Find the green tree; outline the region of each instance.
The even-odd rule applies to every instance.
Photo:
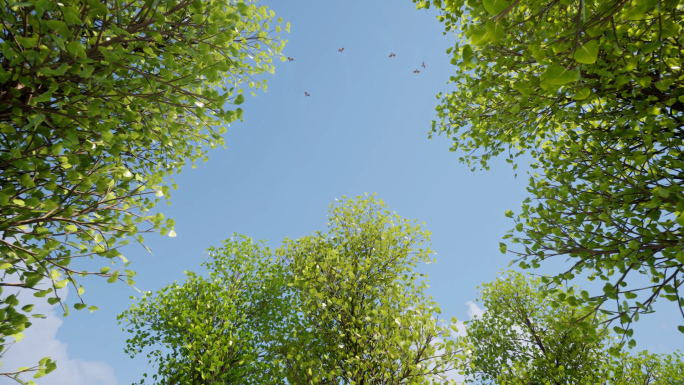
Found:
[[[128,342],[127,352],[134,355],[150,347],[148,357],[159,367],[154,383],[233,384],[412,384],[449,383],[447,376],[458,361],[460,349],[450,334],[455,328],[435,319],[441,310],[423,292],[427,283],[415,270],[417,263],[429,261],[428,234],[417,225],[388,212],[382,202],[372,198],[346,200],[332,207],[329,232],[286,241],[273,253],[256,245],[247,237],[237,241],[226,241],[221,249],[210,249],[209,277],[205,279],[190,273],[185,285],[172,284],[153,295],[147,294],[120,318],[134,335]]]
[[[440,310],[431,297],[425,295],[426,278],[414,270],[419,263],[430,262],[429,233],[415,223],[389,212],[383,203],[373,197],[348,199],[331,206],[328,231],[286,242],[280,252],[291,271],[293,278],[291,286],[294,312],[277,339],[288,384],[415,384],[448,383],[448,372],[454,370],[460,351],[450,334],[455,328],[437,320]]]
[[[612,365],[608,367],[607,384],[622,385],[647,385],[651,384],[666,385],[676,385],[684,383],[684,363],[682,360],[682,355],[679,351],[670,355],[662,354],[651,354],[645,351],[635,356],[624,352],[616,359],[612,357]]]
[[[132,357],[145,352],[150,363],[157,367],[157,373],[151,377],[155,384],[277,384],[276,377],[273,373],[274,349],[265,342],[264,334],[274,327],[283,311],[278,309],[282,302],[283,266],[271,259],[271,251],[246,237],[242,237],[238,240],[225,240],[222,249],[209,248],[209,258],[202,265],[209,271],[206,278],[189,271],[183,285],[175,283],[165,287],[154,293],[145,293],[139,301],[118,317],[120,321],[133,336],[127,340],[126,352]],[[140,384],[148,383],[143,379]]]
[[[7,4],[0,9],[0,213],[0,267],[2,274],[0,289],[15,288],[32,290],[51,304],[60,303],[67,314],[69,309],[56,290],[71,285],[79,297],[74,309],[86,308],[77,278],[86,275],[104,276],[109,282],[122,281],[132,284],[133,271],[125,270],[128,262],[117,249],[130,241],[142,242],[141,232],[154,231],[175,236],[173,220],[149,213],[159,200],[169,198],[169,177],[188,163],[206,159],[207,149],[222,144],[226,124],[242,117],[243,85],[262,88],[261,74],[273,71],[272,58],[280,56],[283,42],[279,40],[280,24],[272,28],[273,12],[248,0],[129,0],[109,2],[94,0],[32,0]],[[15,294],[5,292],[0,317],[0,355],[3,347],[30,325],[27,316],[33,306],[19,303]],[[84,271],[70,264],[73,258],[107,259],[107,265],[100,270]],[[47,367],[42,364],[36,376],[44,374]],[[111,267],[119,258],[122,263]]]
[[[564,291],[558,291],[550,295],[542,290],[543,284],[541,278],[528,278],[519,273],[511,272],[482,287],[480,298],[486,310],[482,317],[466,322],[467,333],[464,339],[471,346],[466,372],[469,379],[502,384],[598,384],[605,377],[600,365],[605,356],[606,334],[600,331],[600,320],[587,319],[577,323],[576,319],[587,311],[580,306],[572,306],[562,301],[564,297],[574,292],[574,288]]]
[[[462,342],[470,347],[466,368],[468,382],[529,385],[554,384],[611,384],[615,385],[640,384],[681,384],[684,380],[684,365],[678,352],[671,355],[658,355],[645,352],[634,355],[624,351],[611,355],[608,349],[616,340],[602,324],[601,318],[575,320],[586,312],[585,305],[570,305],[565,299],[581,289],[574,287],[563,289],[557,288],[546,294],[543,280],[539,277],[526,277],[519,273],[510,272],[492,282],[483,285],[480,298],[487,310],[482,317],[466,322],[467,333]]]
[[[513,164],[517,156],[528,153],[533,159],[529,190],[534,200],[525,201],[509,239],[522,246],[514,251],[522,268],[535,267],[554,257],[568,259],[572,266],[550,278],[556,284],[582,274],[605,281],[604,290],[573,298],[609,315],[608,320],[622,323],[614,329],[629,338],[632,324],[640,314],[654,311],[653,304],[660,298],[676,302],[682,309],[684,298],[679,294],[684,270],[684,147],[684,95],[683,80],[684,3],[678,0],[516,0],[454,0],[436,1],[414,0],[419,7],[438,6],[447,30],[459,34],[456,46],[448,50],[456,67],[453,92],[440,96],[442,102],[437,108],[439,121],[433,122],[432,132],[444,133],[453,139],[453,149],[467,153],[460,159],[472,166],[488,167],[488,160],[504,152]]]

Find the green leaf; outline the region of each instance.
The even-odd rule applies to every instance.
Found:
[[[108,283],[113,283],[117,280],[119,275],[119,271],[117,269],[107,280]]]
[[[577,91],[577,92],[573,97],[574,100],[584,100],[588,98],[591,94],[591,89],[587,87],[585,87]]]
[[[579,79],[579,71],[575,70],[568,69],[562,66],[554,65],[548,67],[543,76],[543,77],[549,84],[554,85],[562,85],[576,81]]]
[[[487,21],[486,26],[487,34],[491,43],[496,43],[500,41],[505,35],[505,29],[502,22]]]
[[[87,57],[86,53],[82,45],[77,41],[71,41],[66,44],[66,45],[68,52],[75,56],[79,58],[86,59]]]
[[[79,25],[83,23],[82,22],[79,16],[80,12],[76,8],[69,6],[65,6],[67,7],[62,6],[61,9],[63,16],[64,14],[64,19],[67,23],[75,25]]]
[[[249,8],[246,4],[238,2],[236,5],[239,12],[241,14],[244,16],[248,16],[249,14]]]
[[[491,37],[488,33],[486,27],[482,26],[480,27],[474,27],[468,30],[469,34],[469,39],[472,45],[479,46],[485,45],[485,44],[489,43]]]
[[[477,63],[477,59],[473,52],[473,51],[472,47],[468,44],[467,44],[462,47],[462,61],[468,66],[473,66]]]
[[[594,64],[597,60],[599,48],[597,40],[591,40],[587,42],[578,46],[574,54],[574,58],[577,62],[585,64]]]
[[[502,12],[509,6],[510,6],[511,2],[507,0],[483,0],[482,3],[488,13],[492,15],[496,15]]]

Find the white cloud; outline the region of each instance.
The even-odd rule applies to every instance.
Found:
[[[468,306],[468,316],[471,320],[475,318],[476,317],[480,318],[484,313],[485,309],[480,308],[476,303],[471,301],[468,301],[464,304]]]
[[[467,301],[465,304],[468,308],[467,314],[470,320],[477,318],[481,318],[485,311],[485,309],[481,308],[475,302],[471,301]],[[457,331],[452,333],[452,337],[462,337],[467,334],[466,330],[466,326],[463,321],[457,321],[456,325]]]
[[[480,318],[484,313],[485,309],[479,307],[476,303],[468,300],[465,304],[468,308],[467,314],[470,320],[474,319],[476,317]],[[466,379],[465,376],[458,373],[457,370],[454,370],[446,373],[445,378],[447,380],[452,380],[458,384],[463,384]],[[466,326],[463,321],[457,321],[455,325],[456,325],[457,331],[455,332],[452,331],[451,335],[453,338],[464,337],[467,333]]]
[[[20,367],[36,365],[41,358],[48,356],[57,363],[57,369],[41,378],[33,380],[40,385],[117,385],[118,381],[111,366],[104,362],[69,358],[68,351],[68,344],[57,339],[56,334],[62,323],[61,308],[48,305],[44,298],[35,298],[29,292],[23,291],[18,296],[20,303],[35,303],[32,314],[44,314],[46,319],[31,319],[32,326],[23,332],[25,336],[22,340],[11,347],[2,358],[2,372],[10,372]],[[25,381],[32,380],[32,373],[22,377]],[[66,293],[63,293],[62,298],[66,298]]]
[[[455,325],[456,325],[457,331],[455,332],[452,331],[451,335],[455,338],[460,337],[464,337],[466,334],[466,327],[463,321],[457,321]]]

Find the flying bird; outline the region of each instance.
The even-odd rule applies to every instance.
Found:
[[[294,58],[290,57],[287,57],[288,61],[291,61],[289,62],[294,61]]]
[[[421,72],[417,69],[412,72],[416,74],[419,73]]]
[[[339,49],[338,48],[338,52],[342,53],[344,51],[344,47],[343,47]]]
[[[390,53],[389,57],[391,58],[397,56],[393,53]]]
[[[305,91],[305,97],[309,97],[311,95],[309,93]]]
[[[426,68],[426,66],[424,62],[422,62],[422,68]]]

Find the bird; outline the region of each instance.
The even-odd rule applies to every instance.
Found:
[[[417,69],[413,71],[413,73],[417,73],[416,74],[421,72]]]
[[[339,47],[338,52],[342,53],[344,51],[344,47],[341,48],[340,49]]]
[[[426,66],[424,62],[422,62],[422,68],[426,68]]]
[[[393,53],[390,53],[389,57],[391,58],[397,56]]]
[[[294,58],[290,57],[287,57],[288,61],[291,61],[289,62],[294,61]]]
[[[311,95],[309,93],[305,91],[304,94],[305,92],[305,97],[309,97]]]

